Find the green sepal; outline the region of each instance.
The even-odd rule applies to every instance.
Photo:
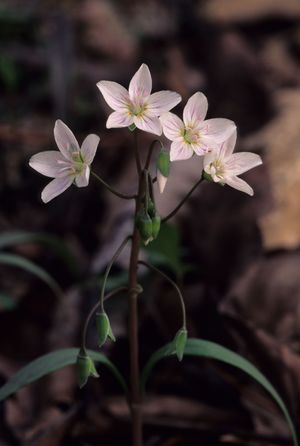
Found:
[[[156,209],[154,203],[151,199],[150,197],[148,200],[148,206],[147,211],[150,217],[153,218],[156,214]]]
[[[152,219],[152,235],[153,239],[156,239],[159,233],[161,224],[161,219],[159,215],[157,213]]]
[[[203,170],[203,175],[202,173],[203,178],[209,182],[214,182],[210,174],[209,174]]]
[[[157,159],[156,166],[159,172],[166,178],[169,176],[170,172],[170,168],[171,164],[170,159],[170,155],[169,151],[165,150],[166,149],[161,149],[159,155]]]
[[[108,316],[105,312],[101,312],[96,314],[96,327],[98,335],[98,346],[101,347],[104,345],[107,339],[108,338],[115,342],[115,337],[113,334]]]
[[[211,175],[204,171],[203,172],[202,177],[209,182],[213,182],[215,183],[212,177],[211,176]],[[221,181],[219,181],[215,184],[217,184],[223,187],[227,184]]]
[[[188,334],[186,329],[185,328],[181,328],[176,334],[176,335],[173,342],[174,351],[176,354],[179,361],[182,361],[186,344]]]
[[[132,132],[136,129],[136,125],[134,123],[130,125],[129,124],[128,129]]]
[[[80,389],[84,387],[86,384],[90,376],[97,378],[99,377],[99,374],[98,374],[93,361],[90,357],[86,352],[85,350],[81,349],[77,357],[76,368],[77,366],[77,378],[78,384]]]
[[[153,240],[152,231],[152,221],[149,215],[145,210],[146,209],[141,209],[138,213],[136,219],[136,224],[137,226],[143,242],[146,245],[151,241]]]

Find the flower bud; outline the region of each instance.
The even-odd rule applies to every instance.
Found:
[[[99,347],[102,347],[108,338],[115,342],[115,337],[113,334],[108,316],[105,312],[101,312],[103,313],[97,313],[96,316],[96,327],[98,335],[98,343]]]
[[[148,200],[148,206],[147,211],[150,217],[152,218],[154,217],[156,213],[156,209],[154,203],[151,199],[150,197]]]
[[[173,341],[174,352],[175,352],[177,356],[179,361],[181,361],[183,357],[185,347],[187,339],[187,335],[188,335],[187,331],[185,328],[181,328],[177,333]]]
[[[152,235],[153,239],[156,239],[159,233],[161,224],[161,219],[159,215],[157,214],[155,214],[152,218]]]
[[[163,147],[160,152],[156,163],[157,171],[157,179],[160,192],[161,193],[163,193],[167,180],[168,177],[170,173],[170,155],[168,151],[166,151]]]
[[[99,377],[99,374],[98,374],[93,361],[87,353],[87,352],[81,349],[78,355],[77,360],[76,367],[77,365],[77,379],[79,387],[82,388],[87,382],[89,377],[91,376],[97,378]]]
[[[153,239],[152,232],[152,221],[149,215],[145,210],[146,209],[142,209],[137,215],[136,220],[136,224],[140,233],[142,240],[146,246],[150,241],[154,240]]]

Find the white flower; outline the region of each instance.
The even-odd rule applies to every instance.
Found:
[[[93,161],[100,138],[96,135],[92,134],[88,135],[83,142],[80,148],[76,139],[72,132],[61,120],[57,120],[54,129],[54,135],[59,151],[47,151],[39,153],[31,157],[29,164],[33,169],[46,176],[54,179],[43,189],[41,196],[44,203],[48,202],[66,190],[74,182],[77,187],[84,187],[88,185],[90,173],[90,165]]]
[[[107,128],[127,127],[133,125],[142,130],[158,135],[162,135],[162,127],[158,118],[161,114],[170,110],[174,107],[181,101],[181,97],[178,93],[170,91],[162,91],[151,94],[152,86],[152,78],[148,66],[143,63],[131,80],[128,91],[118,83],[110,81],[101,81],[96,84],[101,92],[105,100],[114,111],[108,118],[106,125]]]
[[[237,133],[235,130],[234,133],[224,142],[219,150],[210,153],[204,156],[204,172],[210,176],[213,181],[222,184],[226,184],[236,189],[253,196],[254,192],[248,183],[237,176],[257,166],[262,164],[262,160],[260,156],[256,154],[248,152],[233,153],[237,137]]]
[[[200,156],[209,152],[213,149],[217,149],[232,133],[236,127],[233,121],[227,119],[219,118],[204,120],[208,109],[208,104],[206,96],[202,92],[197,92],[190,97],[183,111],[183,121],[177,116],[170,112],[163,114],[160,118],[165,136],[172,141],[170,152],[170,157],[171,161],[188,159],[195,153]]]

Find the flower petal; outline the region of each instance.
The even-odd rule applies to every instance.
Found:
[[[204,120],[207,113],[208,106],[208,102],[206,97],[202,92],[197,92],[189,98],[183,112],[183,120],[186,126],[190,127],[194,126],[198,122]]]
[[[260,156],[254,153],[248,152],[239,152],[241,153],[236,153],[231,156],[229,161],[230,167],[230,172],[235,175],[239,175],[249,170],[262,164],[262,160]]]
[[[157,181],[160,193],[162,194],[165,188],[168,178],[162,175],[160,171],[158,169],[157,174]]]
[[[205,171],[205,172],[209,173],[208,169],[207,169],[210,165],[212,163],[218,158],[216,150],[211,152],[206,154],[205,155],[203,159],[203,167]]]
[[[204,136],[203,138],[201,138],[199,143],[195,144],[191,144],[191,147],[195,153],[199,156],[202,156],[214,151],[215,151],[216,147],[218,147],[217,145],[211,142],[211,140],[207,139],[206,140]]]
[[[76,175],[75,179],[75,183],[77,187],[84,187],[88,186],[90,174],[90,167],[86,165],[80,174]]]
[[[176,106],[180,102],[182,98],[178,93],[171,91],[161,91],[152,94],[147,101],[147,105],[149,112],[156,116],[160,116],[163,113],[167,112]]]
[[[160,122],[158,118],[156,117],[150,117],[144,114],[140,116],[134,116],[134,123],[136,127],[144,131],[160,136],[162,133],[162,127]]]
[[[72,152],[79,151],[79,146],[76,138],[73,133],[65,123],[60,120],[56,120],[54,128],[54,137],[57,145],[60,151],[66,159],[72,160]]]
[[[124,110],[128,108],[128,103],[130,102],[128,92],[123,86],[115,82],[111,81],[101,81],[96,84],[104,98],[107,103],[113,110],[120,111]]]
[[[100,139],[98,135],[93,134],[89,134],[84,140],[81,147],[81,154],[83,158],[83,160],[87,165],[91,164],[94,158]]]
[[[234,188],[240,191],[244,192],[249,195],[252,196],[254,195],[254,192],[251,186],[246,182],[240,178],[236,176],[232,176],[227,178],[225,178],[225,183],[233,188]]]
[[[48,202],[62,193],[69,187],[70,187],[73,181],[73,177],[69,176],[68,177],[60,178],[56,178],[49,183],[43,190],[41,196],[43,202],[46,203]]]
[[[203,132],[203,136],[210,139],[212,143],[222,143],[232,135],[236,128],[236,126],[234,122],[228,119],[220,118],[216,118],[210,119],[204,121],[200,128],[200,132]]]
[[[110,114],[107,120],[106,125],[107,128],[119,128],[126,127],[130,126],[133,122],[133,117],[129,115],[127,111],[117,111],[119,112],[114,112]]]
[[[152,88],[152,80],[149,68],[146,64],[142,64],[141,66],[131,79],[129,86],[129,95],[132,100],[138,97],[147,97],[150,95]]]
[[[236,144],[237,134],[237,130],[235,129],[228,139],[225,140],[222,144],[219,151],[220,157],[222,159],[224,159],[230,156],[233,152]]]
[[[160,121],[162,125],[164,134],[169,140],[173,141],[178,139],[178,138],[182,139],[181,133],[182,133],[184,129],[184,125],[182,120],[176,115],[170,112],[169,112],[162,114],[160,117]]]
[[[193,151],[191,147],[187,144],[183,142],[174,141],[171,145],[170,152],[170,160],[173,161],[185,160],[191,158],[193,154]]]
[[[46,151],[38,153],[32,156],[29,161],[29,165],[38,172],[48,177],[54,178],[58,176],[61,176],[62,172],[61,173],[62,168],[62,164],[68,163],[63,155],[58,151]],[[63,174],[62,176],[66,176],[65,169]]]

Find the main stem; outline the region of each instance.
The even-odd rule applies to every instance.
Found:
[[[140,239],[138,231],[134,222],[134,229],[132,237],[129,271],[129,333],[130,355],[130,393],[129,397],[132,423],[132,446],[142,446],[142,405],[140,387],[139,364],[138,324],[138,307],[137,303],[139,291],[137,277],[138,262]],[[141,194],[143,175],[139,174],[139,192],[136,204],[135,214],[140,210]]]

